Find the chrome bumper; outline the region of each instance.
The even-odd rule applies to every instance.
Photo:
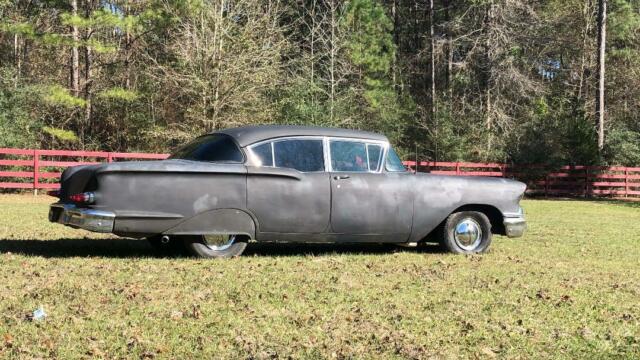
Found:
[[[524,233],[527,228],[526,220],[523,215],[515,217],[505,217],[503,222],[506,236],[512,238],[517,237],[521,237]]]
[[[115,213],[106,211],[84,208],[77,208],[75,205],[55,203],[50,206],[49,217],[49,221],[58,223],[77,228],[81,228],[92,232],[111,233],[113,230],[115,218]]]

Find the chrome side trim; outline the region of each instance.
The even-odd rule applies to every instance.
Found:
[[[76,228],[79,228],[94,232],[107,233],[112,233],[115,220],[115,213],[106,211],[84,208],[78,208],[74,205],[70,204],[65,204],[55,203],[50,206],[49,219],[50,221],[59,223]]]

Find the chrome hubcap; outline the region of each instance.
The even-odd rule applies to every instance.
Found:
[[[474,220],[470,218],[465,218],[456,225],[454,232],[454,238],[457,245],[461,248],[468,251],[473,250],[480,244],[482,237],[482,231],[480,225]]]
[[[225,250],[232,246],[236,239],[236,235],[204,235],[203,238],[204,243],[212,250],[216,251],[220,251]]]

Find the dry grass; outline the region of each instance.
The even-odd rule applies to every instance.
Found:
[[[146,242],[97,236],[46,222],[48,197],[0,195],[0,315],[0,356],[11,358],[241,358],[478,358],[502,357],[507,358],[640,358],[640,205],[609,202],[567,201],[524,201],[531,229],[522,240],[496,237],[491,252],[483,256],[451,256],[430,248],[416,250],[374,245],[346,246],[252,245],[245,256],[227,261],[206,261],[187,258],[156,258]],[[41,304],[49,316],[43,321],[30,321],[28,315]]]

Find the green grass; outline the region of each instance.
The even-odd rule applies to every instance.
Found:
[[[430,248],[415,250],[376,245],[282,245],[252,244],[244,257],[222,261],[209,261],[186,258],[155,258],[152,249],[143,241],[104,237],[47,223],[48,197],[0,195],[0,356],[7,358],[189,358],[197,356],[207,358],[472,358],[639,358],[640,350],[640,203],[573,201],[524,201],[530,231],[521,239],[494,238],[491,252],[481,256],[451,256]],[[41,304],[49,316],[43,321],[30,321],[27,316]]]

